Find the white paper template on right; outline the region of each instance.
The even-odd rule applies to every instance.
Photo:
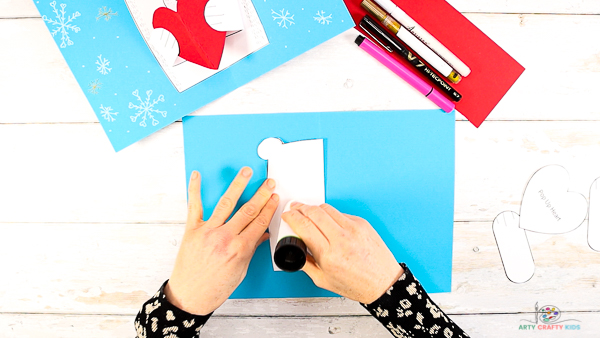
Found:
[[[519,227],[519,215],[513,212],[506,211],[499,214],[494,221],[492,227],[506,275],[508,279],[515,283],[523,283],[528,281],[533,275],[535,271],[535,266],[529,243],[528,242],[525,230]]]
[[[557,165],[549,165],[538,170],[532,177],[527,186],[521,203],[520,220],[520,228],[540,233],[553,234],[565,233],[573,230],[583,223],[587,214],[587,200],[582,194],[568,190],[569,186],[569,174],[564,167]]]
[[[306,140],[284,143],[279,138],[267,138],[261,142],[258,148],[258,155],[263,159],[267,160],[268,176],[276,181],[275,191],[280,197],[279,205],[269,225],[271,254],[274,271],[282,271],[274,264],[273,255],[277,242],[279,226],[281,221],[281,215],[285,206],[292,200],[313,205],[319,205],[325,203],[324,160],[323,139]]]
[[[590,188],[589,203],[588,226],[588,243],[591,248],[596,251],[600,251],[600,185],[599,187],[600,178],[597,178],[592,184]]]

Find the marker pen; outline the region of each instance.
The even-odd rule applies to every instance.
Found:
[[[435,52],[462,76],[465,77],[469,75],[471,71],[469,67],[457,57],[447,48],[414,20],[405,12],[391,1],[389,0],[375,0],[380,6],[416,37]]]
[[[407,29],[399,24],[395,19],[390,16],[382,9],[373,2],[369,0],[363,0],[360,5],[378,19],[386,27],[405,43],[441,74],[449,79],[452,83],[457,83],[461,80],[461,76],[449,65],[428,47],[407,30]]]
[[[282,270],[288,272],[294,272],[299,270],[306,264],[307,248],[305,244],[291,228],[282,218],[279,225],[277,244],[273,255],[273,259],[276,265]],[[289,212],[292,200],[285,205],[283,212]]]
[[[452,100],[457,102],[461,100],[462,95],[459,93],[447,83],[428,66],[417,57],[410,52],[405,46],[398,42],[397,38],[390,34],[379,24],[368,16],[365,16],[359,24],[361,28],[386,50],[390,52],[395,52],[399,54],[412,65],[422,74],[432,81],[440,90],[448,95]]]
[[[356,44],[403,79],[441,108],[444,112],[450,112],[455,108],[455,104],[452,102],[441,93],[436,90],[429,84],[409,69],[397,61],[386,52],[374,44],[363,36],[359,35],[355,41]]]

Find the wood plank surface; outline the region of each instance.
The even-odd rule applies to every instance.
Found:
[[[469,14],[468,18],[525,67],[526,71],[491,114],[488,120],[599,120],[595,98],[597,80],[600,75],[600,45],[596,43],[584,43],[572,38],[585,32],[600,32],[600,15],[514,15]],[[221,114],[330,111],[392,109],[437,109],[435,105],[367,55],[359,51],[352,41],[358,34],[352,29],[323,44],[208,105],[199,110],[197,114]],[[0,123],[85,122],[95,122],[97,119],[42,21],[38,19],[0,20],[0,30],[13,33],[0,35],[0,45],[12,45],[18,52],[5,54],[0,65],[0,74],[13,81],[0,81],[0,90],[5,98],[0,104]],[[458,119],[463,120],[461,115],[457,114]]]
[[[391,337],[387,330],[371,316],[361,316],[327,317],[245,317],[237,318],[213,316],[202,330],[202,337],[229,337],[294,338],[300,337],[321,338],[352,338],[356,337],[375,338]],[[43,332],[45,338],[79,338],[132,337],[133,318],[120,316],[42,315],[0,314],[0,336],[8,338],[39,337],[39,333]],[[556,330],[552,331],[542,330],[519,330],[520,325],[531,324],[523,320],[533,320],[533,313],[480,315],[475,316],[465,315],[452,317],[459,325],[470,333],[472,337],[568,337],[597,338],[597,312],[574,313],[564,312],[562,317],[577,320],[561,323],[561,325],[579,325],[580,330]]]
[[[11,193],[0,194],[0,222],[13,222],[178,223],[185,219],[186,207],[186,187],[181,123],[175,123],[154,135],[115,154],[98,124],[0,124],[0,157],[7,163],[0,178],[0,187]],[[465,120],[456,123],[456,166],[455,221],[492,221],[499,212],[506,210],[518,212],[523,191],[531,175],[541,167],[552,164],[563,165],[572,175],[572,189],[587,196],[592,183],[600,174],[600,164],[596,155],[600,153],[600,121],[487,121],[478,130]]]
[[[41,17],[33,1],[29,0],[3,0],[0,4],[0,19],[11,18],[34,17]]]
[[[493,0],[489,1],[471,0],[448,0],[448,2],[458,10],[462,12],[501,13],[537,13],[560,14],[600,14],[600,2],[593,0],[572,0],[568,1],[562,0],[529,0],[525,1],[519,0]]]
[[[562,14],[600,14],[600,3],[595,0],[573,0],[569,1],[559,0],[531,0],[527,1],[513,0],[489,0],[485,1],[475,0],[449,0],[448,2],[458,10],[462,12],[503,13],[539,13]],[[0,18],[39,17],[39,13],[31,0],[3,0],[0,4]]]
[[[170,275],[183,230],[183,224],[22,224],[2,223],[0,229],[4,235],[0,241],[0,264],[4,273],[12,278],[0,279],[0,313],[13,312],[23,313],[110,314],[133,315]],[[587,244],[586,224],[569,234],[557,235],[528,234],[536,266],[536,272],[532,280],[523,284],[513,284],[505,276],[491,228],[490,222],[456,222],[455,227],[452,292],[432,295],[433,299],[449,314],[514,313],[531,311],[536,302],[553,304],[565,311],[580,311],[599,310],[600,294],[596,290],[599,284],[600,268],[600,253],[591,250]],[[355,302],[340,298],[230,300],[217,310],[217,314],[230,316],[277,315],[300,316],[336,316],[364,314],[364,310]]]
[[[183,139],[181,122],[164,129],[154,137],[145,139],[116,154],[98,124],[0,124],[0,148],[0,159],[13,165],[3,167],[3,173],[0,177],[0,186],[11,194],[0,194],[0,222],[148,222],[181,222],[186,217],[186,188],[183,149]]]

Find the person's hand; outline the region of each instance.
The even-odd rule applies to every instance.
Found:
[[[186,312],[198,315],[206,315],[212,312],[225,302],[245,277],[249,263],[257,247],[270,236],[265,232],[278,205],[279,197],[273,193],[275,186],[275,180],[267,179],[250,200],[240,208],[231,219],[227,221],[247,185],[252,173],[251,168],[243,167],[218,203],[208,221],[203,221],[203,210],[200,193],[200,175],[195,170],[192,174],[189,185],[188,219],[185,231],[172,275],[165,288],[165,295],[170,303]]]
[[[350,299],[369,304],[381,297],[400,276],[404,271],[373,227],[365,220],[359,217],[343,214],[331,206],[326,204],[319,206],[311,206],[298,203],[292,203],[290,211],[282,214],[283,218],[305,243],[313,256],[307,256],[307,261],[302,270],[310,277],[317,286],[328,290]]]

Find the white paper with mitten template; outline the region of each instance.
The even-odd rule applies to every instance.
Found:
[[[569,190],[569,174],[564,167],[557,165],[550,165],[540,169],[532,175],[526,187],[521,204],[521,215],[508,211],[500,213],[494,221],[492,227],[505,272],[509,280],[516,283],[523,283],[531,279],[535,270],[535,266],[528,239],[528,234],[540,236],[559,234],[570,232],[577,228],[584,222],[588,212],[588,202],[582,194]],[[600,198],[598,194],[598,183],[594,182],[590,191],[588,241],[591,248],[596,250],[600,250],[600,216]]]
[[[274,193],[279,194],[280,200],[279,205],[269,225],[271,256],[272,260],[277,241],[282,212],[285,206],[292,200],[312,205],[319,205],[325,203],[324,158],[323,139],[306,140],[287,143],[283,143],[279,138],[267,138],[261,142],[258,148],[258,156],[268,161],[267,168],[267,176],[277,181]],[[275,271],[282,271],[276,266],[273,260],[273,267]]]
[[[569,174],[564,167],[557,165],[549,165],[538,170],[531,178],[526,188],[521,205],[520,218],[520,227],[523,229],[536,232],[550,234],[556,234],[565,233],[573,230],[583,223],[587,214],[587,200],[582,194],[575,192],[569,191]]]
[[[588,226],[588,243],[591,248],[596,251],[600,251],[600,185],[599,187],[600,178],[597,178],[592,184],[590,188],[589,203]]]
[[[499,214],[494,221],[492,227],[507,278],[515,283],[523,283],[531,279],[535,271],[535,265],[525,230],[519,227],[519,215],[510,211],[506,211]]]
[[[218,70],[212,70],[184,60],[178,57],[179,51],[179,46],[174,36],[164,28],[154,29],[152,23],[153,12],[160,7],[166,7],[176,11],[176,1],[150,0],[125,0],[135,22],[141,34],[165,73],[176,89],[181,92],[187,89],[226,68],[243,58],[267,45],[269,40],[251,0],[239,0],[239,9],[231,15],[236,17],[241,13],[242,21],[244,29],[239,31],[228,31],[222,58]],[[223,1],[208,2],[207,7],[208,14],[231,12],[236,1]],[[237,25],[234,19],[228,21],[226,29]],[[209,17],[205,20],[210,24],[213,18]],[[212,26],[216,30],[214,22]],[[218,4],[220,8],[215,8]],[[229,21],[234,21],[233,25]]]

